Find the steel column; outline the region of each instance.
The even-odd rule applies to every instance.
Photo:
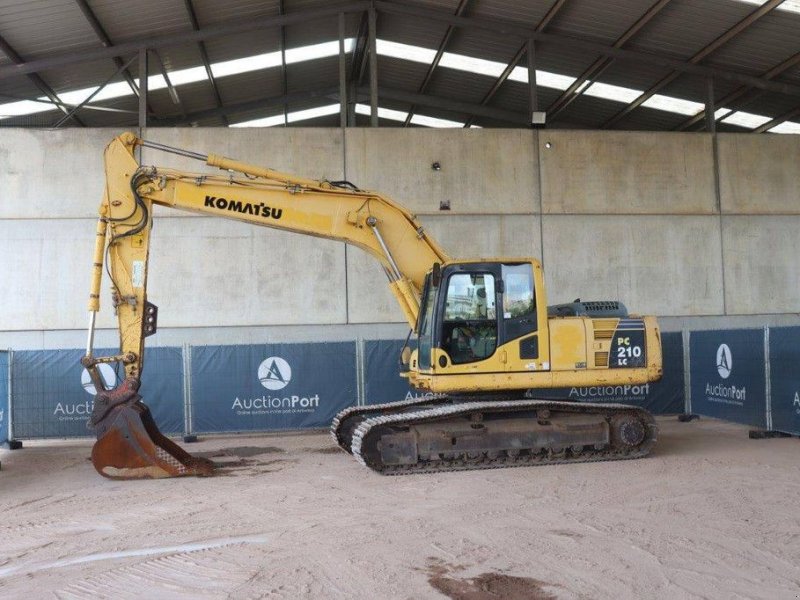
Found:
[[[535,42],[531,37],[527,43],[527,61],[529,85],[529,108],[531,123],[533,122],[533,113],[538,112],[539,108],[536,68],[536,55]]]
[[[344,129],[347,125],[347,109],[348,105],[347,98],[346,58],[345,47],[345,14],[340,12],[338,21],[339,31],[339,59],[338,63],[339,69],[339,90],[340,112],[340,126]]]
[[[139,51],[139,87],[140,91],[139,100],[139,109],[138,124],[139,128],[144,129],[147,125],[147,111],[148,81],[148,50],[144,48]]]
[[[377,13],[374,8],[370,8],[368,12],[369,61],[370,83],[370,127],[378,127],[378,82],[376,36],[376,27]]]
[[[714,101],[714,82],[712,78],[708,78],[706,81],[706,94],[705,113],[706,129],[710,134],[716,134],[715,104]]]

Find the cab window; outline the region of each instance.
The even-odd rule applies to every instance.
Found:
[[[514,339],[537,330],[535,294],[531,264],[522,264],[520,265],[502,265],[502,275],[505,287],[503,297],[503,314],[506,340]]]
[[[450,276],[448,283],[444,314],[442,337],[442,347],[448,354],[454,364],[462,364],[485,359],[495,352],[497,341],[497,311],[494,275],[489,274],[457,273]]]

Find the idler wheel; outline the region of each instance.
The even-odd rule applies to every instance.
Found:
[[[634,447],[638,445],[645,439],[646,431],[645,425],[636,416],[621,415],[614,418],[613,423],[613,433],[616,441],[621,445],[629,447]]]

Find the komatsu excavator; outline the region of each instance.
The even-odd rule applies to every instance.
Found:
[[[402,361],[410,385],[427,393],[424,399],[344,409],[334,420],[330,430],[336,442],[363,464],[380,473],[394,474],[637,458],[648,454],[658,433],[653,417],[642,408],[619,404],[585,404],[536,398],[536,388],[636,384],[658,380],[662,373],[660,334],[655,318],[630,316],[620,302],[581,302],[547,307],[541,263],[531,258],[495,258],[451,259],[410,212],[380,194],[360,189],[346,181],[320,181],[301,178],[214,155],[204,155],[147,141],[127,132],[115,138],[105,150],[106,187],[97,222],[86,355],[82,360],[98,391],[90,421],[98,436],[91,455],[98,473],[114,479],[153,478],[213,474],[214,464],[191,455],[162,435],[138,392],[145,362],[145,338],[156,331],[158,310],[146,297],[153,204],[346,242],[364,249],[380,263],[406,320],[415,334],[416,349],[403,348]],[[120,336],[120,354],[98,358],[93,354],[94,332],[104,263],[108,269]],[[198,174],[139,164],[134,153],[139,145],[196,159],[225,172],[221,175]],[[98,369],[105,362],[124,366],[125,379],[108,389]]]

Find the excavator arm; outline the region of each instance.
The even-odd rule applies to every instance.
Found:
[[[320,181],[301,178],[211,154],[203,155],[143,140],[128,132],[112,140],[105,152],[106,186],[97,224],[89,307],[89,330],[86,353],[82,360],[98,392],[90,422],[99,437],[91,455],[98,472],[108,477],[125,479],[211,474],[211,462],[194,458],[161,434],[138,393],[144,362],[144,338],[157,331],[157,308],[147,300],[148,258],[154,205],[238,220],[257,225],[347,242],[365,250],[379,261],[389,279],[389,286],[409,324],[414,328],[418,317],[421,291],[426,273],[436,263],[447,263],[448,257],[411,213],[383,196],[358,189],[348,182]],[[112,300],[118,321],[120,337],[120,354],[106,357],[93,356],[95,317],[100,308],[100,287],[104,267],[111,280]],[[141,166],[135,157],[138,145],[197,159],[226,172],[221,175],[194,174],[165,168]],[[118,387],[108,390],[97,367],[103,363],[123,364],[126,378]]]

